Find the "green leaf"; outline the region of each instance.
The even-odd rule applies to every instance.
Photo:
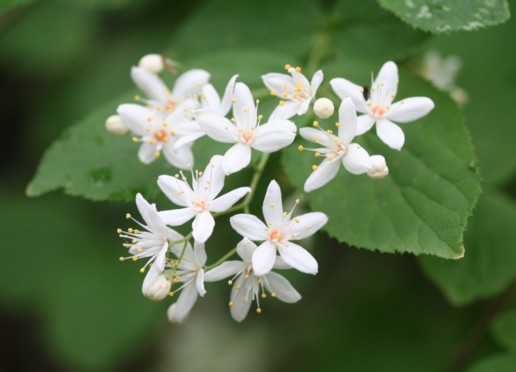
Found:
[[[469,216],[480,190],[479,177],[475,170],[475,159],[469,137],[459,109],[449,98],[418,79],[401,74],[399,97],[428,96],[436,102],[436,108],[425,118],[403,126],[406,137],[405,147],[399,152],[389,149],[378,140],[373,130],[362,137],[365,148],[372,154],[384,154],[391,173],[388,177],[379,181],[370,180],[366,175],[354,176],[341,169],[337,177],[324,187],[307,194],[306,198],[313,209],[323,211],[329,215],[329,221],[325,228],[332,237],[358,247],[392,253],[399,252],[433,255],[445,258],[461,258],[464,252],[462,237]],[[283,162],[285,170],[294,184],[301,190],[315,160],[307,153],[299,153],[293,147],[284,152]]]
[[[3,228],[10,232],[3,237],[3,243],[10,251],[2,257],[3,277],[11,279],[0,281],[0,300],[14,309],[24,309],[38,315],[45,347],[55,359],[68,370],[112,370],[114,364],[131,353],[138,354],[141,349],[141,339],[150,336],[154,322],[166,320],[163,307],[144,298],[140,290],[143,277],[139,272],[140,264],[120,264],[118,257],[127,253],[115,231],[116,226],[103,226],[102,222],[116,220],[114,212],[105,206],[97,205],[93,208],[87,202],[60,196],[55,196],[33,200],[28,199],[19,193],[1,186],[0,201],[2,206],[0,213]],[[125,222],[122,215],[117,210],[118,222]]]
[[[279,1],[273,0],[251,1],[229,0],[215,0],[207,3],[192,16],[177,33],[173,39],[172,51],[180,60],[198,55],[199,51],[206,53],[223,50],[228,51],[238,47],[251,48],[262,48],[272,53],[276,52],[298,57],[308,53],[311,39],[321,22],[321,13],[313,0],[285,0]]]
[[[378,0],[380,5],[394,13],[405,22],[416,28],[433,33],[443,33],[455,31],[470,31],[496,25],[507,21],[510,17],[509,8],[506,0],[449,0],[445,1],[441,0]]]
[[[465,305],[475,300],[488,298],[497,294],[506,288],[516,277],[516,232],[514,228],[516,220],[516,207],[512,201],[500,194],[490,190],[481,196],[474,214],[469,224],[465,237],[466,254],[462,260],[455,262],[450,262],[429,258],[424,258],[420,261],[426,274],[444,293],[450,302],[455,305]]]
[[[8,9],[19,6],[27,5],[32,3],[36,1],[37,0],[0,0],[0,11],[8,10]]]
[[[491,331],[494,337],[499,343],[499,344],[512,351],[516,351],[516,310],[512,310],[504,313],[497,317],[491,328]]]
[[[501,354],[487,358],[481,361],[475,365],[471,368],[466,371],[471,372],[514,372],[516,364],[516,354],[511,354],[507,353],[505,354]]]

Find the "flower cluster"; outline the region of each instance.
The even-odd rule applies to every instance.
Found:
[[[252,303],[256,302],[258,314],[262,312],[260,301],[270,296],[292,304],[302,297],[286,279],[274,270],[294,269],[303,273],[315,275],[318,271],[317,259],[297,242],[313,235],[327,223],[328,217],[320,211],[294,216],[298,198],[290,210],[284,210],[280,185],[273,179],[269,184],[262,205],[263,220],[250,213],[250,205],[270,154],[289,146],[296,139],[297,127],[292,118],[306,114],[314,100],[313,111],[321,119],[330,118],[335,110],[332,101],[324,97],[315,99],[323,78],[323,71],[317,71],[309,82],[299,67],[285,66],[288,74],[271,73],[261,76],[271,95],[281,99],[267,121],[258,112],[259,100],[255,100],[249,88],[234,75],[227,84],[222,99],[210,82],[210,73],[197,69],[183,72],[170,90],[158,75],[165,68],[175,73],[175,63],[159,55],[147,55],[131,71],[131,78],[146,96],[136,97],[137,103],[122,104],[106,122],[106,128],[113,136],[131,133],[133,142],[141,143],[138,154],[141,163],[148,164],[163,154],[166,160],[180,170],[174,175],[160,175],[157,181],[159,188],[178,209],[158,210],[155,204],[148,203],[140,193],[136,197],[136,204],[143,222],[126,215],[139,226],[117,231],[130,255],[119,260],[147,260],[139,271],[146,273],[142,288],[143,295],[152,300],[160,300],[178,294],[178,299],[168,310],[168,318],[175,323],[183,321],[199,298],[208,293],[204,284],[229,278],[228,284],[232,286],[229,302],[231,316],[241,322],[248,313]],[[355,141],[357,136],[366,133],[376,124],[377,136],[390,147],[399,151],[404,143],[404,133],[395,122],[404,123],[415,120],[427,114],[434,106],[432,101],[425,97],[408,98],[395,103],[398,81],[397,66],[387,61],[370,87],[360,87],[340,77],[329,81],[340,101],[336,133],[314,121],[313,126],[299,129],[301,137],[318,145],[314,148],[306,148],[324,159],[306,180],[304,190],[308,192],[320,188],[335,177],[341,165],[352,174],[365,174],[374,179],[380,179],[389,174],[385,159],[382,155],[371,155]],[[214,231],[215,217],[242,211],[228,219],[234,231],[243,239],[215,263],[208,265],[207,245]],[[204,171],[194,171],[193,143],[203,136],[231,145],[225,154],[213,156]],[[222,194],[225,178],[251,165],[252,150],[262,153],[249,187],[240,187]],[[191,233],[184,236],[173,229],[191,221]],[[184,169],[191,173],[191,182],[184,173]],[[241,260],[230,260],[236,253]]]

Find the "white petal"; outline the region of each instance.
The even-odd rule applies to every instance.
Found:
[[[352,98],[345,98],[341,103],[339,110],[339,120],[340,126],[338,131],[338,135],[340,139],[344,141],[346,144],[350,144],[357,133],[357,119],[355,107],[351,99]]]
[[[369,155],[366,150],[357,144],[351,144],[348,148],[347,154],[342,158],[342,162],[347,171],[353,174],[357,175],[365,173],[372,168],[372,162]]]
[[[304,185],[304,192],[310,192],[319,188],[323,186],[329,182],[337,175],[340,165],[339,158],[334,158],[333,160],[325,159],[318,167],[315,171],[313,171],[307,179]]]
[[[208,136],[216,141],[224,143],[233,143],[237,142],[237,138],[238,134],[236,127],[227,119],[219,115],[209,111],[203,110],[199,110],[201,111],[196,111],[194,115],[197,122],[201,128]]]
[[[190,208],[183,208],[179,209],[163,211],[159,212],[160,217],[164,220],[167,225],[172,226],[179,226],[183,224],[193,218],[196,214],[194,210]]]
[[[305,100],[300,104],[296,113],[298,115],[304,115],[308,110],[311,102],[311,98]]]
[[[194,261],[199,267],[204,266],[207,260],[207,256],[204,243],[201,243],[197,241],[195,241],[193,250],[194,256]]]
[[[374,124],[376,120],[376,119],[368,114],[366,114],[358,116],[357,121],[357,135],[360,135],[365,133],[371,129]]]
[[[398,83],[398,69],[396,64],[391,61],[387,61],[382,67],[377,77],[374,82],[374,87],[375,85],[377,95],[381,95],[383,97],[383,105],[389,105],[392,101],[392,95],[396,95],[397,91]],[[374,92],[372,92],[372,97],[376,93]]]
[[[199,185],[207,185],[209,186],[206,197],[209,201],[210,200],[214,199],[220,192],[224,186],[224,182],[225,176],[222,169],[222,164],[223,156],[219,155],[214,155],[210,160],[203,173],[199,180]]]
[[[161,273],[162,271],[158,270],[155,266],[156,265],[151,265],[146,275],[142,285],[142,294],[147,297],[147,289]]]
[[[231,108],[232,103],[231,100],[233,97],[235,86],[236,80],[238,77],[238,75],[234,75],[230,80],[227,85],[225,91],[222,101],[220,105],[219,112],[220,115],[225,116],[227,115]]]
[[[165,268],[166,258],[166,254],[168,250],[168,243],[169,242],[165,241],[161,249],[153,262],[153,267],[154,265],[158,271],[162,272]]]
[[[248,187],[241,187],[225,194],[214,200],[210,202],[209,209],[213,212],[221,212],[225,211],[230,208],[239,200],[244,196],[252,190]]]
[[[276,257],[276,245],[269,241],[266,241],[259,245],[252,256],[252,264],[253,270],[256,276],[262,276],[268,274],[271,270],[274,264]]]
[[[297,101],[287,101],[282,105],[278,104],[272,113],[269,118],[269,122],[280,120],[287,120],[291,118],[296,115],[301,105],[301,103]]]
[[[136,203],[138,210],[140,214],[144,220],[146,225],[150,228],[150,230],[161,235],[165,235],[167,230],[164,222],[158,214],[155,204],[149,204],[143,197],[139,192],[136,197]]]
[[[276,93],[280,98],[283,92],[286,92],[290,94],[294,91],[296,87],[294,83],[293,79],[290,75],[277,73],[270,73],[268,74],[262,75],[262,79],[267,88],[272,91],[276,91]]]
[[[404,133],[400,127],[386,119],[382,119],[377,121],[376,126],[376,130],[377,134],[382,141],[390,147],[395,150],[399,150],[403,147],[405,139]]]
[[[121,118],[125,126],[126,126],[134,133],[138,135],[143,136],[148,135],[146,128],[148,127],[148,123],[147,119],[150,117],[153,121],[155,118],[154,112],[146,107],[136,104],[123,104],[118,106],[117,111]]]
[[[158,150],[157,146],[155,144],[143,143],[140,147],[138,153],[138,157],[140,161],[144,164],[149,164],[155,160],[157,160],[156,159],[155,155]]]
[[[312,78],[311,85],[311,92],[312,96],[315,96],[318,89],[323,80],[324,76],[322,70],[318,70],[313,76]]]
[[[258,241],[265,240],[269,237],[266,231],[266,226],[256,216],[248,214],[238,214],[230,218],[230,222],[233,229],[239,234],[251,240]]]
[[[324,213],[320,212],[313,212],[297,216],[291,221],[288,227],[288,235],[293,234],[289,239],[297,240],[306,238],[312,235],[316,232],[323,226],[327,223],[328,217]]]
[[[388,111],[388,115],[385,115],[388,119],[399,122],[404,123],[410,122],[418,119],[428,114],[435,106],[434,102],[430,98],[424,97],[411,97],[403,100],[392,105],[390,110]]]
[[[182,146],[188,145],[205,135],[204,131],[200,130],[200,131],[193,132],[189,134],[182,136],[175,141],[173,145],[173,150],[175,151],[179,150]]]
[[[174,204],[185,207],[189,207],[193,196],[193,192],[189,185],[185,182],[178,178],[166,175],[160,175],[158,179],[157,183],[162,191]]]
[[[235,102],[233,105],[233,113],[236,120],[237,125],[241,128],[247,128],[254,127],[257,122],[257,115],[255,103],[254,99],[250,90],[246,84],[238,82],[240,83],[236,83],[234,93]]]
[[[231,276],[233,276],[244,269],[246,265],[241,261],[225,261],[220,265],[210,270],[204,274],[204,282],[213,282],[221,280]]]
[[[276,225],[280,224],[283,219],[283,210],[281,189],[276,181],[272,180],[269,185],[266,192],[262,206],[262,210],[265,221],[267,225]]]
[[[206,71],[198,69],[193,69],[186,72],[179,76],[175,83],[173,90],[173,95],[175,99],[185,99],[197,94],[201,91],[201,87],[208,83],[210,78],[210,74]]]
[[[249,263],[251,263],[252,257],[253,254],[257,247],[254,243],[247,238],[245,238],[237,244],[237,252],[244,262]]]
[[[333,141],[333,137],[329,136],[326,132],[320,129],[306,127],[300,129],[300,135],[305,139],[309,141],[317,143],[322,145],[325,147],[332,149],[336,145]]]
[[[212,234],[215,223],[214,219],[210,213],[206,211],[201,213],[196,216],[192,225],[193,232],[193,236],[196,242],[203,243],[207,241]]]
[[[165,157],[170,164],[180,169],[186,170],[192,168],[194,161],[193,152],[192,154],[191,145],[185,145],[175,150],[173,143],[168,143],[164,146],[163,150]]]
[[[363,95],[363,87],[362,87],[342,78],[335,78],[330,81],[330,85],[331,85],[335,93],[342,99],[349,97],[351,98],[358,112],[362,112],[362,113],[367,111],[366,102]]]
[[[200,269],[197,274],[196,279],[196,287],[197,291],[202,298],[206,293],[205,287],[204,284],[204,270],[202,269]]]
[[[279,269],[283,270],[287,269],[291,269],[293,268],[289,265],[285,263],[285,262],[281,256],[277,256],[276,259],[273,269]]]
[[[291,67],[288,71],[292,76],[294,83],[297,87],[300,83],[303,90],[305,90],[309,91],[310,87],[310,83],[304,75],[303,73],[297,71],[295,68]]]
[[[282,301],[288,303],[293,303],[298,302],[301,298],[301,296],[288,280],[281,275],[271,272],[265,276],[264,281],[266,287],[269,292],[274,292],[277,298]]]
[[[138,67],[132,67],[131,72],[131,76],[136,85],[145,93],[147,97],[162,103],[166,102],[169,98],[170,93],[169,90],[163,82],[157,75],[145,70]]]
[[[185,286],[179,296],[178,300],[174,304],[170,306],[167,312],[168,319],[172,322],[176,322],[178,323],[183,321],[193,307],[198,297],[198,292],[194,281]]]
[[[278,249],[283,260],[289,265],[293,268],[298,270],[304,273],[312,274],[316,274],[318,270],[318,265],[315,259],[307,250],[300,246],[291,242],[284,244],[278,245]]]
[[[231,314],[234,319],[239,322],[243,321],[247,315],[249,311],[250,307],[252,303],[252,298],[248,297],[244,299],[246,293],[243,289],[245,288],[246,284],[244,277],[240,275],[237,280],[234,284],[231,293],[231,297],[233,304],[230,309]],[[240,290],[236,288],[241,288]]]
[[[210,84],[207,84],[202,87],[202,90],[203,96],[201,97],[202,101],[202,107],[207,109],[212,110],[218,113],[220,108],[221,103],[220,98],[214,87]]]
[[[222,163],[222,168],[225,174],[228,175],[239,171],[249,165],[251,158],[251,150],[250,146],[239,143],[235,143],[225,154]]]
[[[282,121],[276,121],[265,124],[262,125],[255,130],[254,139],[252,147],[259,151],[266,153],[271,153],[279,150],[289,145],[294,141],[297,128],[293,123],[287,120]]]

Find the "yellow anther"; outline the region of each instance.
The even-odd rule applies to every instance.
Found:
[[[264,300],[267,296],[266,293],[262,293],[261,296]]]
[[[165,122],[161,125],[163,125],[163,127],[167,127],[168,125],[169,124]]]
[[[125,260],[125,258],[123,257],[119,257],[119,261],[122,262],[126,261]]]
[[[248,280],[249,279],[249,275],[247,273],[244,277],[245,280]]]
[[[333,131],[329,129],[328,128],[327,133],[328,135],[332,135],[333,133]]]
[[[303,145],[299,145],[298,148],[299,151],[303,151],[304,150],[304,146]]]
[[[297,223],[298,223],[301,221],[297,218],[296,218],[293,220]]]
[[[258,120],[262,120],[263,119],[263,115],[259,114],[261,115],[258,115]]]
[[[156,142],[152,139],[151,139],[147,142],[150,144],[154,144]]]
[[[262,309],[261,308],[257,308],[256,311],[259,315],[260,314],[262,313]]]
[[[261,102],[260,101],[259,99],[256,99],[255,102],[257,105]]]
[[[300,201],[300,199],[299,198],[295,200],[295,204],[298,205],[299,205]]]
[[[143,252],[143,250],[140,246],[137,250],[138,254],[139,253]]]
[[[146,132],[151,132],[152,130],[152,128],[151,127],[147,127],[146,130]]]
[[[248,298],[249,297],[246,296],[242,297],[242,300],[245,302],[249,301],[248,300]]]
[[[270,94],[273,96],[276,96],[277,95],[277,91],[275,90],[271,90]]]
[[[391,97],[391,98],[395,98],[396,96],[396,94],[392,94]]]
[[[316,152],[315,155],[315,157],[319,157],[322,155],[318,152]]]
[[[139,141],[139,138],[137,137],[132,137],[132,141],[136,143],[137,142]]]
[[[133,256],[132,259],[133,261],[137,261],[138,259],[138,257],[137,256]]]
[[[137,229],[135,229],[134,232],[134,234],[138,235],[139,233],[140,235],[140,231]]]
[[[274,292],[272,292],[271,295],[271,297],[276,297],[276,293]]]
[[[140,101],[141,99],[142,98],[138,95],[135,95],[134,98],[135,101]]]
[[[233,307],[234,306],[234,302],[230,301],[228,304],[229,307]]]
[[[263,284],[263,282],[262,278],[259,278],[258,283],[259,284]]]
[[[284,66],[285,70],[288,70],[293,67],[289,64],[287,64]]]
[[[133,233],[134,230],[131,228],[129,228],[128,231],[129,233]]]
[[[235,287],[238,291],[241,287],[240,285],[236,285]]]
[[[122,229],[118,228],[117,231],[118,234],[121,234],[122,233]]]
[[[172,291],[171,290],[168,294],[168,296],[172,297],[173,295],[174,297],[174,292]]]
[[[233,283],[233,281],[232,280],[228,280],[228,282],[227,282],[230,287]]]
[[[301,72],[301,68],[300,67],[296,67],[295,70],[297,72]]]
[[[335,126],[336,124],[336,127],[340,127],[341,125],[341,123],[340,122],[336,122]]]
[[[313,136],[313,141],[318,142],[319,140],[318,136]]]
[[[318,127],[319,124],[318,121],[314,121],[313,124],[314,127]]]
[[[141,272],[139,273],[144,273],[145,272],[145,268],[141,268],[139,271]]]
[[[295,239],[296,238],[296,234],[292,233],[293,234],[290,234],[291,239]]]
[[[236,101],[235,97],[234,99],[233,97],[231,100],[232,103],[235,103]]]
[[[231,119],[231,122],[235,123],[236,121],[236,120],[233,116]]]
[[[286,98],[290,95],[286,92],[285,92],[282,94],[283,98]]]
[[[156,110],[159,111],[162,109],[161,106],[157,105],[159,106],[156,106]]]
[[[153,118],[152,120],[152,117],[148,117],[147,120],[147,122],[152,122]]]
[[[159,158],[160,156],[160,152],[156,152],[154,155],[155,158]]]
[[[126,214],[125,218],[128,219],[132,218],[131,217],[131,214],[130,213],[126,213]]]
[[[329,157],[328,155],[328,158],[331,162],[334,158],[331,154]]]
[[[279,103],[280,106],[283,106],[285,103],[284,99],[283,101],[282,99]]]
[[[318,169],[318,166],[317,165],[313,165],[312,168],[314,171]]]
[[[181,276],[180,275],[176,275],[175,278],[175,280],[180,280],[181,278]]]

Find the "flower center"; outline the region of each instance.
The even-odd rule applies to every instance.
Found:
[[[252,131],[248,130],[249,131],[244,131],[241,135],[242,140],[247,144],[253,139],[253,135]]]
[[[271,231],[269,237],[271,241],[275,241],[275,242],[279,243],[282,241],[283,237],[284,236],[280,233],[275,229]]]
[[[195,202],[194,205],[196,207],[201,211],[204,211],[206,207],[206,202],[204,201],[197,201],[199,202]]]
[[[157,141],[161,142],[165,142],[168,141],[168,137],[166,131],[162,128],[157,130],[154,133],[154,137]]]
[[[378,117],[382,117],[386,112],[386,109],[384,107],[377,105],[378,106],[374,106],[371,110],[374,116]]]
[[[176,102],[171,100],[167,101],[167,102],[165,107],[166,111],[170,112],[170,113],[174,111],[176,107]]]

